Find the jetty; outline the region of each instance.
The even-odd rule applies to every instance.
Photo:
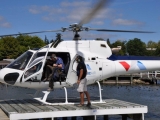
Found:
[[[49,105],[43,104],[40,102],[34,99],[24,99],[16,100],[18,99],[5,100],[1,100],[0,103],[0,114],[1,120],[26,120],[24,119],[30,120],[34,119],[38,120],[41,119],[46,120],[50,119],[51,120],[55,120],[60,117],[64,120],[66,120],[69,116],[72,120],[76,120],[78,116],[79,117],[83,117],[83,120],[96,120],[96,116],[102,116],[104,120],[109,120],[109,116],[115,115],[119,115],[122,116],[122,120],[127,120],[127,118],[131,118],[134,120],[144,120],[144,114],[148,112],[148,108],[147,106],[129,102],[124,101],[115,99],[104,99],[103,101],[95,100],[92,101],[92,105],[89,107],[85,106],[79,107],[77,106],[79,99],[71,98],[73,99],[69,99],[69,102],[74,102],[75,104],[54,105]],[[63,99],[53,99],[55,100],[50,99],[49,102],[55,102],[60,101],[58,102],[66,101]]]

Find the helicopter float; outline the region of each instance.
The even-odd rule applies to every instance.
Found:
[[[18,34],[0,35],[0,37],[20,35],[27,34],[31,34],[47,32],[62,32],[71,31],[75,33],[73,39],[74,40],[66,41],[57,40],[43,47],[38,50],[29,50],[24,53],[7,66],[0,70],[0,82],[11,85],[16,86],[25,87],[39,90],[43,89],[47,89],[49,82],[42,82],[42,75],[44,71],[45,62],[51,54],[55,54],[63,59],[65,66],[65,71],[63,77],[60,77],[59,81],[54,81],[54,89],[59,88],[64,88],[65,92],[65,96],[66,100],[65,103],[50,103],[46,102],[47,97],[50,92],[46,91],[43,91],[45,94],[43,98],[34,98],[45,104],[55,105],[60,104],[74,104],[68,102],[67,93],[67,87],[72,87],[77,81],[76,68],[77,64],[75,60],[78,55],[84,58],[87,69],[87,84],[93,84],[97,82],[99,87],[100,101],[98,102],[102,102],[101,87],[99,82],[107,78],[114,76],[140,72],[151,71],[160,69],[160,58],[158,57],[129,56],[117,56],[113,55],[111,49],[105,41],[87,40],[81,40],[79,32],[84,31],[88,31],[95,30],[93,31],[114,32],[122,32],[145,33],[151,33],[153,32],[141,31],[119,30],[102,29],[98,29],[86,27],[82,25],[89,22],[97,13],[104,5],[104,4],[109,1],[105,0],[101,0],[91,11],[87,16],[86,16],[78,23],[71,24],[68,28],[62,28],[59,30],[53,30],[34,32],[24,33]],[[36,65],[36,70],[33,71],[32,68]]]

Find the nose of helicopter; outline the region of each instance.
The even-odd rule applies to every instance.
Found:
[[[4,78],[3,69],[1,69],[0,72],[0,82],[3,83],[4,83]]]
[[[0,70],[0,81],[1,83],[5,83],[6,85],[6,83],[12,85],[16,84],[15,83],[18,79],[20,77],[21,71],[17,71],[9,68],[4,68]]]

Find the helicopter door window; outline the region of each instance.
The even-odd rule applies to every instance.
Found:
[[[100,46],[106,48],[106,45],[105,44],[101,44]]]
[[[28,66],[30,67],[42,60],[44,57],[45,56],[42,56],[37,58]]]
[[[37,72],[41,69],[42,65],[42,62],[41,62],[37,64],[32,67],[25,72],[24,77],[25,78],[26,78],[33,74]]]

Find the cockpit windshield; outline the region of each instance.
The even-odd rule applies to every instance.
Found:
[[[24,70],[26,66],[31,58],[33,54],[33,52],[29,51],[27,51],[24,53],[11,63],[7,66],[5,67],[7,68],[11,68],[20,70]]]

